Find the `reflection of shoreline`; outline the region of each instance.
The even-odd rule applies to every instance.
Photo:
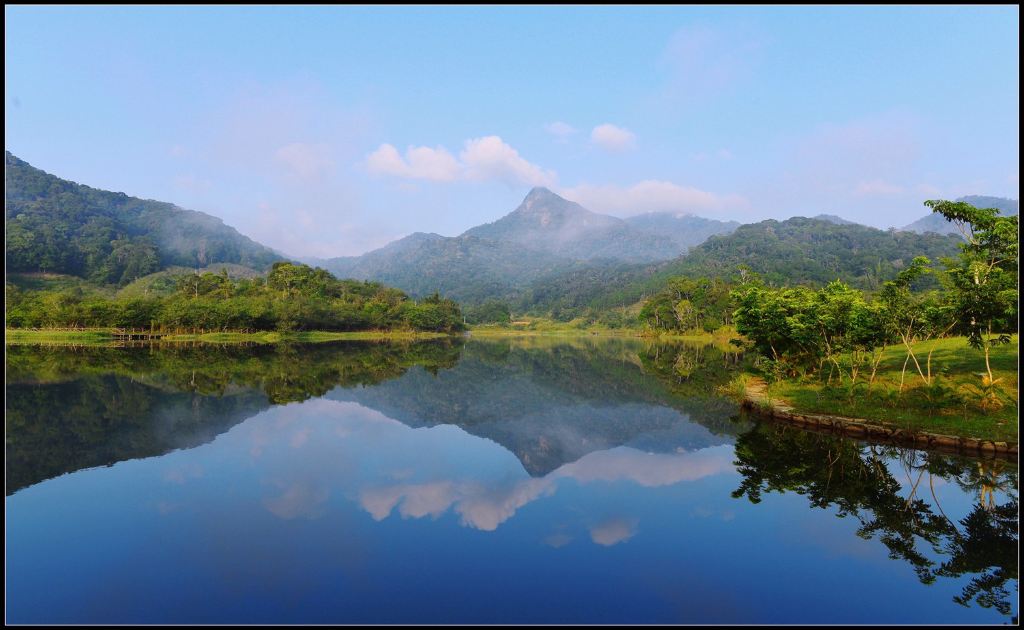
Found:
[[[799,430],[830,435],[839,435],[870,444],[898,446],[923,451],[932,451],[953,455],[968,456],[983,459],[995,459],[1012,462],[1018,461],[1018,444],[965,437],[936,434],[923,431],[912,431],[874,423],[865,420],[818,414],[795,413],[787,410],[774,408],[767,412],[762,412],[749,400],[743,400],[743,415],[763,421],[786,423]]]

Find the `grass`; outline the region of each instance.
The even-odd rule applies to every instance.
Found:
[[[5,329],[5,344],[42,344],[49,345],[56,344],[60,345],[67,344],[87,344],[108,343],[113,339],[109,330],[41,330]]]
[[[346,340],[415,340],[448,337],[452,335],[442,333],[407,331],[377,331],[335,332],[323,331],[289,332],[263,331],[250,333],[228,332],[164,335],[157,342],[194,342],[224,344],[229,343],[261,343],[265,344],[287,342],[313,343]],[[47,330],[5,329],[5,344],[70,345],[108,345],[115,342],[111,329],[69,330]]]
[[[471,334],[476,337],[527,336],[571,336],[594,335],[619,336],[641,336],[642,330],[632,328],[612,328],[598,324],[588,324],[582,319],[564,322],[538,318],[527,319],[523,318],[512,324],[500,324],[474,325],[470,327]]]
[[[877,421],[913,430],[1013,442],[1018,441],[1018,337],[1014,335],[1010,344],[992,348],[991,361],[995,382],[989,389],[1002,402],[999,408],[984,404],[982,375],[985,371],[983,352],[968,346],[964,338],[950,338],[920,343],[914,346],[914,351],[927,375],[925,362],[931,350],[933,382],[927,386],[911,361],[908,365],[902,392],[899,383],[907,351],[901,346],[886,349],[874,382],[869,387],[867,375],[860,375],[852,388],[847,377],[842,384],[824,382],[828,374],[781,381],[772,385],[772,394],[799,412],[828,414]]]

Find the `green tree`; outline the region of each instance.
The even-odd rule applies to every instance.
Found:
[[[924,203],[957,226],[965,238],[958,259],[945,259],[949,279],[946,294],[947,301],[953,312],[955,331],[965,335],[971,347],[983,350],[987,375],[983,376],[983,384],[990,388],[995,382],[990,365],[990,347],[1010,342],[1009,334],[1018,328],[1017,306],[1019,291],[1018,267],[1019,261],[1019,216],[1000,216],[996,208],[977,208],[966,202],[960,201],[929,200]]]

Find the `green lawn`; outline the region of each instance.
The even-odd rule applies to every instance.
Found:
[[[1018,336],[1014,335],[1010,344],[994,348],[990,354],[995,383],[991,390],[998,401],[996,405],[984,403],[982,376],[985,372],[983,351],[970,348],[963,337],[930,341],[915,345],[914,349],[923,370],[930,350],[933,379],[931,387],[925,385],[912,361],[908,364],[902,394],[899,387],[906,351],[902,346],[887,349],[874,382],[869,386],[866,375],[861,375],[852,389],[847,379],[843,385],[827,385],[822,374],[774,383],[769,387],[768,396],[785,402],[799,412],[830,414],[883,422],[906,428],[945,434],[1016,442],[1018,438]]]

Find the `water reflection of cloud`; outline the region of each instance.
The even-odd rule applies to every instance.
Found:
[[[438,518],[450,512],[458,515],[462,526],[492,532],[527,505],[555,493],[561,483],[630,483],[651,489],[733,471],[731,447],[723,446],[691,452],[648,453],[628,446],[592,452],[539,478],[528,477],[508,450],[451,426],[414,429],[358,404],[319,400],[268,411],[265,422],[251,423],[244,439],[263,452],[261,467],[268,469],[279,491],[262,501],[265,508],[282,519],[314,518],[322,514],[331,489],[355,500],[374,520],[381,521],[396,513],[403,519]],[[594,526],[589,534],[595,543],[608,546],[630,539],[635,533],[635,522],[621,517]],[[562,534],[544,542],[553,546],[567,543]],[[302,457],[296,457],[294,448],[302,446]]]
[[[551,474],[572,478],[582,483],[597,481],[609,482],[627,480],[645,487],[655,487],[675,484],[684,481],[691,481],[732,470],[732,457],[729,449],[708,449],[691,453],[665,454],[647,453],[624,447],[589,454],[577,461],[563,466]]]
[[[329,496],[329,490],[324,487],[315,486],[309,483],[293,483],[279,496],[272,498],[264,499],[263,504],[270,512],[281,518],[290,520],[301,517],[308,518],[314,518],[322,514],[322,506],[327,500]]]
[[[570,535],[563,533],[556,533],[548,536],[543,539],[543,543],[553,548],[558,549],[570,543],[574,539]]]
[[[603,522],[590,528],[591,539],[597,544],[604,546],[612,546],[630,539],[636,534],[636,529],[638,521],[636,519],[614,518]]]
[[[645,487],[670,485],[732,470],[731,458],[727,450],[717,449],[713,452],[700,451],[682,454],[650,454],[626,447],[589,454],[576,462],[564,466],[541,478],[531,478],[511,483],[503,482],[490,485],[478,482],[438,482],[379,486],[362,492],[359,498],[360,504],[376,520],[387,518],[396,507],[403,518],[428,516],[436,518],[453,506],[464,525],[490,532],[514,515],[516,511],[534,500],[555,493],[560,478],[572,479],[580,483],[629,481]]]
[[[183,484],[190,479],[198,479],[202,477],[204,473],[204,469],[201,465],[193,463],[184,463],[164,471],[163,479],[168,482],[178,484]]]

